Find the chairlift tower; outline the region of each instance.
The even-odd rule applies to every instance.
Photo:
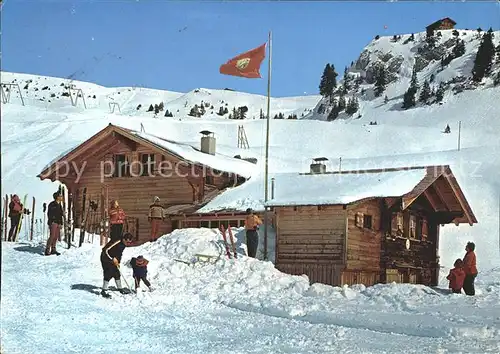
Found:
[[[249,149],[249,146],[247,137],[243,125],[239,125],[241,126],[238,126],[238,143],[237,147],[240,148],[245,149]]]

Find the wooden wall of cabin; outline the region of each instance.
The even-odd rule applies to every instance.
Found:
[[[439,270],[438,247],[439,223],[434,218],[433,210],[424,197],[419,197],[409,208],[404,211],[397,210],[387,211],[389,216],[384,227],[386,231],[382,242],[381,253],[382,281],[388,283],[392,282],[403,283],[415,283],[429,285],[436,285],[438,280],[437,271]]]
[[[347,206],[347,256],[346,268],[342,275],[342,284],[362,284],[369,286],[380,282],[380,247],[383,233],[381,221],[382,219],[382,206],[380,200],[376,199],[353,204]]]
[[[166,206],[176,204],[193,203],[195,196],[195,192],[186,177],[175,175],[173,172],[171,176],[166,177],[158,175],[159,162],[169,160],[173,165],[178,161],[173,157],[165,157],[139,145],[134,152],[128,144],[120,144],[107,152],[105,156],[99,159],[92,159],[87,161],[87,165],[81,178],[78,183],[73,185],[74,190],[78,189],[78,198],[75,202],[76,221],[81,221],[80,212],[82,208],[83,188],[87,187],[86,208],[87,210],[89,199],[100,202],[101,191],[103,186],[102,182],[108,186],[109,201],[117,199],[128,217],[138,218],[138,230],[139,242],[144,242],[150,240],[150,226],[147,218],[150,206],[153,202],[153,198],[157,196],[161,199],[161,203]],[[129,162],[137,161],[135,171],[138,172],[138,164],[142,154],[154,154],[155,162],[153,177],[149,176],[124,177],[107,177],[102,180],[101,175],[101,161],[107,161],[112,162],[115,154],[125,154]],[[172,226],[168,219],[160,226],[160,234],[171,232]],[[203,176],[197,179],[199,190],[203,191]]]
[[[332,206],[305,206],[275,207],[274,211],[276,231],[276,245],[275,264],[276,268],[286,273],[299,275],[306,274],[312,283],[317,282],[332,285],[341,285],[341,272],[345,265],[344,251],[346,226],[346,210],[341,206],[334,205]]]

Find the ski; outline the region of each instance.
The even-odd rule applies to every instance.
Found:
[[[32,197],[32,203],[31,220],[30,238],[30,241],[33,241],[34,226],[35,214],[35,197]]]
[[[66,205],[66,193],[65,186],[61,188],[62,193],[62,197],[63,221],[63,225],[65,241],[66,241],[68,245],[68,249],[72,248],[71,247],[71,236],[69,232]]]
[[[220,227],[220,231],[222,234],[225,247],[227,256],[230,260],[231,256],[231,255],[228,242],[227,243],[227,239],[224,225],[221,225]]]
[[[3,222],[5,227],[4,228],[4,241],[7,241],[8,236],[8,222],[7,224],[8,218],[8,210],[9,198],[7,193],[5,196],[4,216]],[[1,238],[1,234],[0,236]]]
[[[45,233],[46,215],[47,205],[44,201],[43,206],[43,217],[42,234],[42,241],[45,242]]]
[[[230,226],[229,225],[228,230],[229,236],[232,248],[233,254],[234,254],[234,258],[237,258],[237,254],[236,250],[235,243],[232,231]]]
[[[7,208],[5,207],[9,201],[8,199],[4,199],[2,196],[2,203],[3,201],[2,208],[2,223],[0,226],[0,236],[3,235],[4,229],[5,228],[7,228],[7,226],[5,223],[6,218],[5,211]]]
[[[90,204],[89,202],[89,207],[85,214],[86,195],[87,189],[88,188],[84,187],[83,192],[83,196],[81,212],[80,223],[80,230],[79,247],[81,247],[84,241],[86,229],[86,225],[90,209]]]
[[[21,206],[22,210],[20,216],[19,224],[18,225],[15,236],[13,241],[16,242],[18,241],[20,231],[22,227],[22,223],[24,214],[24,207],[26,203],[28,195],[29,194],[25,194],[23,198],[23,202]]]

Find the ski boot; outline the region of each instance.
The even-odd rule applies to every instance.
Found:
[[[122,294],[130,294],[131,292],[131,290],[127,288],[123,288],[119,289],[119,292]]]
[[[111,295],[109,294],[103,289],[100,294],[102,296],[105,298],[111,298]]]

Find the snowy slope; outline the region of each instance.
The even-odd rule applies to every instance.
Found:
[[[348,69],[348,92],[343,94],[346,100],[350,97],[357,97],[359,101],[359,111],[350,117],[344,112],[340,113],[337,119],[354,119],[359,118],[366,123],[374,121],[381,123],[392,117],[398,117],[402,110],[403,95],[408,88],[414,66],[417,71],[417,80],[420,88],[417,93],[417,107],[423,107],[427,110],[435,110],[438,103],[434,103],[428,106],[418,102],[418,98],[424,81],[429,81],[432,89],[436,91],[441,82],[446,88],[443,104],[453,99],[454,95],[471,90],[493,87],[493,79],[500,71],[500,60],[494,60],[490,75],[484,79],[480,85],[471,84],[472,70],[477,51],[484,31],[480,34],[475,30],[458,30],[459,35],[455,36],[453,30],[441,30],[439,35],[435,35],[436,42],[434,47],[429,47],[426,41],[426,32],[414,33],[414,41],[409,41],[411,34],[401,35],[401,39],[394,41],[392,36],[387,36],[372,40],[362,51],[360,55]],[[330,98],[323,98],[312,112],[303,119],[313,119],[326,120],[331,109],[332,104]],[[374,92],[375,73],[379,67],[384,67],[388,77],[388,84],[381,97],[375,97]],[[466,52],[443,67],[440,63],[442,59],[451,54],[456,44],[457,39],[464,42]],[[344,77],[338,84],[334,97],[338,100],[341,94],[340,89],[346,80]],[[493,43],[496,48],[500,44],[500,31],[494,31]],[[415,108],[410,108],[405,114],[412,115]],[[324,112],[318,111],[320,107],[324,108]],[[429,101],[434,102],[434,97]],[[491,100],[490,105],[495,103]]]
[[[20,85],[11,87],[11,103],[21,103],[20,95],[27,105],[39,107],[51,111],[55,110],[67,112],[84,112],[84,106],[83,99],[88,110],[98,110],[109,113],[114,109],[114,113],[120,113],[131,116],[156,117],[167,119],[201,119],[188,116],[192,107],[204,105],[207,112],[203,115],[203,119],[218,119],[227,118],[234,107],[248,106],[247,119],[259,119],[261,109],[266,112],[267,97],[263,96],[227,90],[223,90],[199,88],[186,93],[171,92],[139,87],[127,87],[107,88],[94,84],[80,81],[57,78],[6,72],[1,72],[2,84],[11,83]],[[321,97],[317,95],[295,97],[271,98],[271,117],[281,112],[287,117],[294,113],[299,117],[306,114],[316,105]],[[71,93],[76,101],[79,89],[83,90],[83,97],[79,97],[76,107],[72,107],[68,88],[74,86]],[[154,111],[148,113],[149,105],[164,104],[164,109],[155,115]],[[228,108],[228,113],[223,116],[216,115],[220,108]],[[167,110],[173,114],[172,118],[164,117]],[[4,90],[10,89],[4,86]]]

